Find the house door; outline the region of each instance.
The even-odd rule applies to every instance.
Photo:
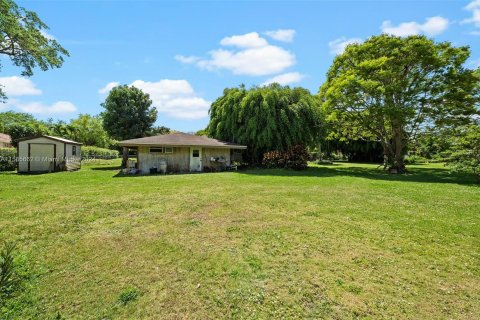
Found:
[[[201,148],[195,147],[191,147],[190,150],[190,171],[193,172],[198,172],[202,171],[202,162],[201,164],[202,154],[201,156],[202,151]]]
[[[39,172],[54,171],[55,144],[35,144],[31,143],[30,146],[30,171],[35,172]]]

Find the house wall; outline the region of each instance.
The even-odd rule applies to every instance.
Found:
[[[18,142],[18,147],[19,163],[18,172],[28,172],[28,162],[29,158],[28,147],[29,144],[39,144],[40,146],[37,145],[36,149],[40,147],[43,143],[45,146],[45,148],[51,148],[47,146],[55,145],[55,155],[54,155],[57,160],[54,164],[58,165],[61,158],[62,160],[64,156],[64,143],[42,137],[23,141]],[[36,167],[41,167],[40,163],[33,163],[44,161],[41,159],[34,159],[38,156],[34,154],[30,154],[31,160],[31,168],[33,169]]]
[[[13,146],[11,144],[6,142],[0,141],[0,148],[9,148]]]
[[[190,147],[173,147],[173,153],[169,154],[163,153],[150,153],[149,150],[150,146],[146,147],[138,146],[138,169],[144,174],[148,174],[151,167],[155,167],[159,168],[159,164],[161,160],[165,160],[167,163],[167,172],[188,172],[190,169],[189,165],[190,163]]]

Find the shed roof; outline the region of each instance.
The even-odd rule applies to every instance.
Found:
[[[11,139],[10,135],[2,133],[0,133],[0,142],[2,142],[11,143]]]
[[[25,141],[40,138],[45,138],[61,142],[69,144],[80,145],[82,145],[82,143],[77,142],[70,140],[58,137],[45,135],[39,135],[41,136],[36,136],[19,139],[16,141]]]
[[[221,148],[242,149],[246,149],[247,146],[222,141],[204,136],[200,136],[192,134],[182,133],[173,133],[171,134],[161,135],[121,141],[118,144],[121,146],[147,146],[151,145],[168,146],[195,146],[212,147]]]

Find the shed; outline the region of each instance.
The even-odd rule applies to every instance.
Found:
[[[18,172],[44,172],[65,171],[78,170],[81,166],[81,143],[58,137],[43,135],[18,140],[17,152],[18,154]]]
[[[238,155],[239,151],[247,148],[247,146],[232,143],[197,135],[184,133],[174,133],[170,134],[120,141],[118,144],[126,149],[133,149],[137,151],[137,169],[142,173],[154,172],[163,165],[166,165],[166,171],[171,172],[190,172],[213,171],[221,170],[231,165],[234,157]]]
[[[11,142],[11,138],[10,135],[2,133],[0,133],[0,148],[5,148],[10,147],[12,146]]]

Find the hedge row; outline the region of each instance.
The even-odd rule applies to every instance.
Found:
[[[15,160],[16,156],[16,148],[0,148],[0,171],[12,171],[16,169],[16,164]]]
[[[102,148],[91,146],[82,146],[81,150],[82,156],[82,158],[99,159],[109,159],[118,158],[120,153],[116,150],[114,150]]]

